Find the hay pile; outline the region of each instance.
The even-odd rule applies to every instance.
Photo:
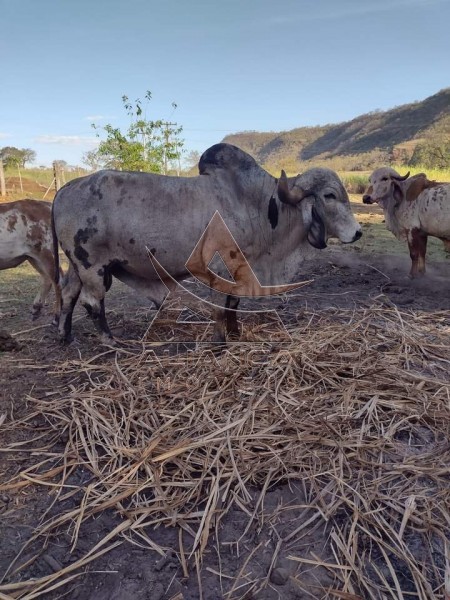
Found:
[[[34,402],[35,411],[27,420],[43,414],[50,430],[67,437],[66,451],[57,464],[50,458],[9,485],[55,481],[58,496],[76,492],[68,484],[70,473],[80,464],[93,475],[76,510],[54,517],[38,529],[41,536],[63,527],[71,532],[75,546],[81,522],[105,509],[114,508],[123,518],[119,526],[72,567],[39,580],[0,585],[1,597],[32,598],[70,580],[77,570],[118,543],[120,536],[164,554],[152,538],[152,527],[163,524],[182,528],[190,542],[176,550],[186,575],[189,556],[193,556],[198,569],[211,537],[220,538],[220,524],[233,505],[248,510],[249,521],[263,518],[264,493],[281,481],[302,480],[309,499],[309,522],[298,528],[326,528],[330,554],[326,561],[306,553],[288,557],[300,564],[323,565],[333,577],[333,585],[327,589],[327,598],[408,598],[431,599],[445,597],[446,547],[449,538],[450,406],[450,321],[448,313],[409,314],[381,305],[357,312],[338,310],[304,313],[300,324],[291,330],[292,344],[238,344],[217,355],[205,346],[175,357],[156,353],[153,345],[144,342],[140,351],[123,350],[87,361],[79,360],[61,365],[57,371],[84,377],[62,394]],[[243,598],[250,590],[255,594],[267,585],[267,577],[243,588],[230,581],[227,598]],[[273,566],[286,538],[273,547]],[[258,486],[258,502],[254,502],[254,486]],[[292,541],[296,534],[295,527],[288,537]]]

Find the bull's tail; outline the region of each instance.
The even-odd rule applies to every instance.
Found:
[[[57,286],[60,281],[60,272],[59,249],[59,245],[55,227],[54,212],[54,204],[52,204],[51,213],[51,225],[53,245],[54,265],[54,281]]]
[[[59,256],[59,244],[55,226],[54,211],[54,202],[51,209],[51,225],[53,246],[54,266],[54,278],[55,300],[55,314],[53,324],[57,326],[58,325],[62,307],[61,288],[60,280],[61,272]]]

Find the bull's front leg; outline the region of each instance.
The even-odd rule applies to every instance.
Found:
[[[241,334],[239,324],[237,318],[237,310],[240,300],[240,298],[229,295],[227,297],[225,313],[226,313],[226,329],[228,336],[232,339],[239,339]]]
[[[408,243],[410,255],[412,262],[410,273],[410,277],[413,278],[424,275],[426,270],[425,265],[425,260],[427,244],[427,235],[422,232],[418,229],[413,229],[408,236]]]
[[[220,308],[216,305],[223,302],[224,295],[217,292],[211,292],[211,301],[214,305],[213,310],[213,318],[215,322],[212,338],[212,342],[226,344],[227,334],[231,337],[235,339],[240,337],[240,330],[237,318],[237,309],[240,299],[227,294],[224,308]]]

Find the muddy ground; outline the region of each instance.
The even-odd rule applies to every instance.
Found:
[[[301,504],[308,502],[308,490],[302,482],[290,482],[268,491],[265,502],[266,522],[245,531],[250,515],[238,506],[221,521],[221,547],[210,541],[203,564],[201,587],[204,600],[227,598],[289,599],[325,598],[323,589],[334,583],[327,571],[286,559],[292,553],[313,552],[324,560],[332,560],[327,547],[327,531],[314,529],[314,523],[306,528],[304,537],[295,545],[284,549],[273,568],[266,588],[255,596],[244,596],[245,588],[226,596],[227,578],[236,577],[250,554],[257,548],[251,563],[255,577],[265,577],[270,567],[277,535],[285,534],[308,518]],[[416,282],[408,279],[409,257],[393,255],[378,256],[358,251],[344,251],[339,247],[333,247],[305,264],[302,275],[315,280],[309,286],[291,294],[287,301],[273,300],[270,308],[276,308],[285,324],[293,323],[307,310],[319,310],[331,307],[351,308],[366,307],[380,299],[405,311],[437,311],[450,309],[450,259],[429,264],[427,277]],[[0,353],[0,422],[25,417],[31,409],[26,396],[42,397],[67,385],[69,381],[63,377],[47,374],[57,363],[82,355],[85,359],[101,351],[90,322],[78,308],[74,327],[76,342],[68,347],[61,347],[52,328],[45,324],[51,319],[51,306],[38,322],[30,323],[28,312],[34,291],[20,288],[20,272],[14,287],[0,289],[0,329],[6,329],[20,345],[20,349]],[[151,550],[125,542],[87,566],[86,574],[60,589],[47,593],[44,597],[92,600],[151,600],[181,598],[193,600],[200,598],[199,583],[193,569],[187,578],[176,554],[179,542],[177,529],[160,527],[151,533],[155,542],[166,549],[165,558]],[[0,577],[4,574],[38,523],[63,510],[67,511],[80,500],[77,494],[52,507],[52,489],[35,486],[17,490],[8,490],[0,494]],[[100,514],[82,527],[76,548],[72,550],[70,538],[64,531],[31,544],[12,567],[12,572],[21,564],[26,566],[12,580],[42,577],[74,562],[120,522],[113,510]],[[123,339],[139,339],[144,335],[154,311],[149,309],[147,301],[116,282],[107,298],[108,317],[114,334]],[[36,463],[40,457],[25,443],[22,451],[6,451],[7,445],[32,439],[43,424],[37,420],[28,429],[3,431],[0,447],[0,482],[6,482],[28,465]],[[72,476],[72,485],[85,485],[91,475],[80,468]],[[55,439],[53,453],[63,452],[65,442]],[[19,305],[12,301],[11,291],[21,291]],[[46,440],[40,440],[33,445],[36,451]],[[281,505],[291,505],[291,510],[279,511]],[[253,491],[256,500],[260,491]],[[242,536],[240,544],[234,542]]]

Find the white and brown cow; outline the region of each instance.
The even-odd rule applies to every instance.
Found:
[[[37,318],[48,295],[53,285],[56,299],[55,315],[59,314],[61,297],[59,284],[55,283],[55,263],[53,253],[53,244],[51,228],[51,203],[32,199],[26,199],[5,203],[0,203],[0,270],[14,268],[27,261],[37,270],[41,277],[41,285],[32,305],[32,319]]]
[[[398,239],[407,241],[412,262],[410,276],[414,278],[425,273],[425,259],[428,236],[436,237],[444,243],[446,250],[450,252],[450,183],[441,183],[434,181],[429,181],[424,173],[409,177],[409,171],[405,176],[401,176],[393,168],[384,167],[375,170],[369,178],[370,184],[363,198],[363,202],[367,204],[378,203],[383,209],[385,216],[386,226]]]

